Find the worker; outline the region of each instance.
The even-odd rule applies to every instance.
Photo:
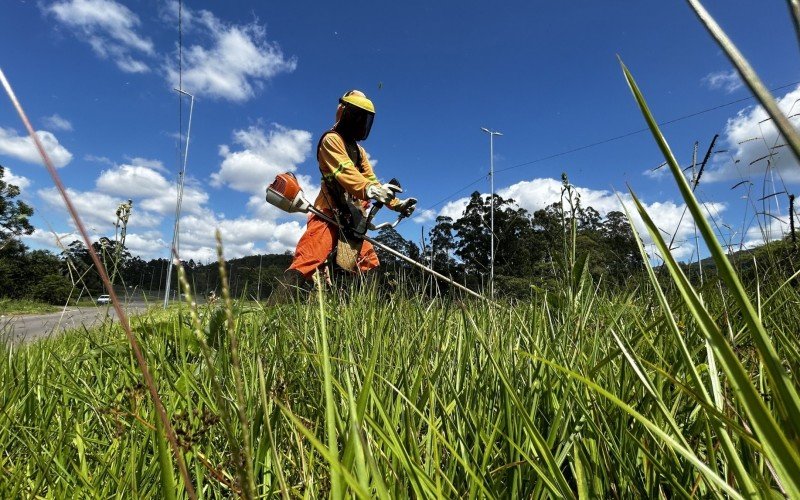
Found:
[[[346,225],[353,222],[348,218],[354,209],[365,213],[371,199],[378,202],[408,217],[414,212],[417,200],[413,198],[397,199],[395,194],[402,191],[398,186],[379,182],[369,161],[367,153],[358,143],[369,136],[375,114],[374,104],[361,91],[352,90],[341,96],[336,112],[336,121],[333,128],[323,134],[318,143],[317,156],[322,179],[320,192],[313,205],[326,215]],[[339,228],[311,213],[308,218],[307,227],[297,245],[291,265],[285,274],[286,283],[301,283],[312,278],[315,271],[323,265],[337,243]],[[355,264],[358,272],[365,272],[378,266],[379,261],[372,244],[364,240],[360,247]]]

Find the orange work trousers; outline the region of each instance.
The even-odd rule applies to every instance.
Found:
[[[289,268],[298,271],[307,279],[311,279],[314,273],[320,265],[324,263],[332,251],[337,241],[338,232],[339,228],[325,221],[314,214],[309,214],[306,230],[297,244],[292,263]],[[364,240],[357,264],[360,271],[364,272],[379,266],[379,260],[372,244]]]

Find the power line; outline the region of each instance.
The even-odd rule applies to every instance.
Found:
[[[423,210],[430,210],[450,199],[465,190],[483,180],[488,177],[488,175],[484,175],[474,180],[465,186],[452,193],[451,194],[425,209]]]
[[[587,149],[619,140],[648,131],[649,127],[629,132],[599,141],[576,147],[571,149],[500,169],[496,169],[495,173],[503,172],[564,156]],[[663,126],[671,124],[740,103],[753,99],[756,96],[749,96],[722,104],[684,115],[667,121],[659,122],[659,126]],[[482,175],[451,194],[425,209],[430,210],[447,201],[487,177],[487,175]],[[800,84],[800,80],[769,89],[771,93],[780,90]]]

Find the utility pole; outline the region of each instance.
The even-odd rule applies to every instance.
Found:
[[[170,248],[169,260],[165,294],[163,307],[166,308],[168,304],[170,291],[173,262],[179,255],[179,224],[185,178],[192,119],[194,96],[180,89],[174,89],[183,96],[190,96],[190,105],[189,118],[182,169],[179,175],[179,182],[175,216],[174,228],[172,244]]]
[[[262,264],[263,254],[260,254],[259,263],[258,279],[257,290],[257,297],[260,302],[261,299],[260,291],[261,283],[261,278]]]
[[[795,215],[794,210],[795,194],[791,194],[789,197],[789,209],[790,227],[790,231],[792,244],[796,247],[797,243],[797,237],[795,229]]]
[[[493,155],[493,140],[494,136],[502,136],[503,134],[497,131],[493,131],[481,126],[481,130],[489,134],[490,140],[490,187],[491,191],[490,200],[490,235],[491,239],[490,252],[490,296],[493,301],[494,298],[494,248],[495,244],[494,221],[494,178]]]
[[[162,289],[164,266],[162,263],[159,263],[159,269],[160,273],[159,278],[159,283],[158,296],[160,297]]]

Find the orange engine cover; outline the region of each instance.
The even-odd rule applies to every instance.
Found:
[[[274,181],[269,187],[273,190],[289,200],[294,200],[297,195],[301,190],[301,188],[295,176],[292,173],[288,172],[277,175]]]

